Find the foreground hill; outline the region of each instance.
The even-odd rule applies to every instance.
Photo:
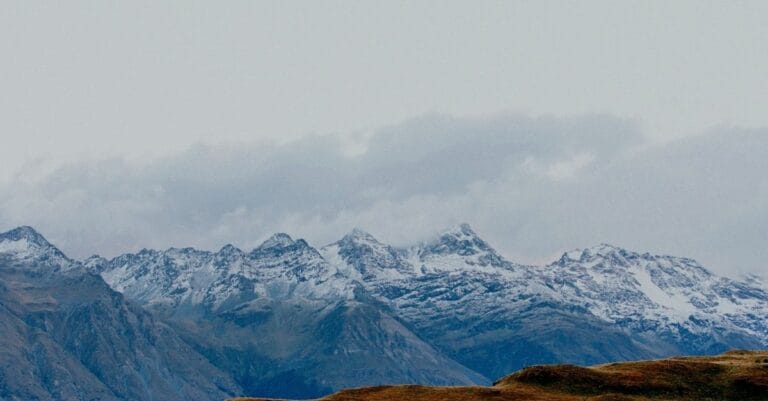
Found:
[[[383,386],[345,390],[326,397],[321,401],[387,401],[398,400],[421,401],[549,401],[633,401],[656,400],[682,401],[705,400],[768,400],[768,351],[731,351],[715,357],[677,357],[659,360],[619,363],[586,367],[571,365],[546,365],[529,367],[503,378],[490,387],[432,387],[411,385],[397,386]],[[255,398],[238,398],[237,401],[260,401]]]

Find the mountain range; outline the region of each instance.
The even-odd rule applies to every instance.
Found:
[[[185,248],[140,251],[108,259],[96,256],[80,261],[70,259],[33,229],[24,226],[0,235],[0,349],[7,350],[0,358],[0,400],[156,400],[210,400],[245,394],[258,397],[314,398],[348,387],[405,383],[437,385],[486,385],[508,373],[532,364],[561,363],[592,364],[690,354],[716,354],[732,348],[768,348],[768,287],[757,279],[740,281],[716,275],[692,259],[635,252],[606,244],[570,251],[546,266],[530,266],[507,261],[465,223],[443,232],[430,241],[404,248],[390,246],[357,228],[335,243],[319,248],[280,232],[247,252],[229,244],[214,252]]]

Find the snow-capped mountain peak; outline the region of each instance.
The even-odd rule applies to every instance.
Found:
[[[226,244],[228,245],[223,246],[219,251],[215,253],[215,256],[220,259],[231,260],[241,258],[246,254],[240,249],[231,244]]]
[[[439,254],[444,254],[455,253],[464,256],[473,255],[482,252],[492,251],[489,245],[474,232],[468,224],[464,223],[444,231],[437,239],[430,242],[424,249],[432,253]]]
[[[355,228],[340,240],[321,249],[325,259],[331,262],[341,274],[364,281],[369,281],[387,277],[391,279],[397,277],[402,277],[412,271],[412,267],[404,259],[405,252],[380,242],[372,235],[360,229]]]
[[[231,254],[242,253],[242,250],[238,248],[231,244],[226,244],[216,253],[220,254],[224,254],[226,255]]]
[[[261,244],[257,249],[282,248],[284,248],[292,245],[296,242],[291,238],[291,236],[285,233],[275,233]]]
[[[81,263],[87,271],[97,274],[101,273],[103,269],[109,261],[109,260],[99,255],[93,255],[81,261]]]
[[[20,262],[31,262],[31,261],[66,267],[72,264],[73,262],[35,230],[31,227],[27,226],[21,226],[7,232],[0,234],[0,254]]]
[[[355,228],[336,242],[340,247],[345,249],[358,248],[364,248],[370,251],[382,251],[387,252],[392,248],[381,242],[369,233],[358,228]]]
[[[581,304],[593,314],[607,321],[634,328],[656,327],[660,330],[667,330],[680,337],[686,333],[702,333],[714,326],[757,333],[764,341],[768,340],[768,326],[763,319],[755,320],[750,317],[768,311],[768,292],[753,283],[741,283],[715,275],[692,259],[671,256],[632,252],[618,247],[602,244],[594,247],[566,252],[559,260],[550,265],[548,272],[551,285],[570,303]]]
[[[342,236],[342,241],[345,240],[360,242],[366,241],[369,242],[379,242],[375,237],[366,231],[360,228],[355,227],[348,233],[343,237]]]
[[[651,255],[641,255],[613,245],[603,243],[598,245],[587,248],[570,250],[564,253],[556,263],[562,266],[567,264],[576,262],[581,263],[589,263],[593,265],[603,262],[609,262],[613,264],[621,265],[625,266],[630,264],[628,260]]]
[[[453,256],[460,259],[467,264],[484,266],[489,265],[501,267],[508,264],[489,244],[478,236],[466,222],[445,231],[436,239],[426,243],[417,250],[420,261],[425,261],[438,257]]]
[[[43,236],[30,226],[21,226],[1,234],[0,235],[0,242],[11,241],[18,241],[25,240],[31,243],[41,246],[52,246]]]
[[[319,257],[316,250],[309,245],[304,239],[297,239],[295,240],[285,233],[276,233],[269,238],[247,255],[249,259],[254,259],[280,257],[280,255],[300,254],[315,255],[313,257]]]

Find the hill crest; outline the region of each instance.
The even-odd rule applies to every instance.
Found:
[[[706,357],[674,357],[665,359],[605,364],[588,367],[572,365],[541,365],[531,366],[500,379],[490,387],[435,387],[411,385],[367,387],[343,390],[319,400],[321,401],[374,401],[397,400],[424,401],[615,401],[648,401],[655,400],[678,401],[709,400],[768,400],[768,351],[756,351],[734,350],[716,356]],[[262,398],[238,398],[229,401],[270,401]]]

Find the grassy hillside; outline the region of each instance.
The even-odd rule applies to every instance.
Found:
[[[686,401],[703,400],[768,400],[768,351],[732,351],[713,357],[677,357],[659,360],[619,363],[586,367],[567,365],[532,366],[500,379],[491,387],[433,387],[409,385],[395,386],[382,386],[345,390],[326,397],[321,401],[478,401],[483,400],[506,401],[623,401],[666,400]],[[254,398],[241,398],[236,401],[259,401]]]

